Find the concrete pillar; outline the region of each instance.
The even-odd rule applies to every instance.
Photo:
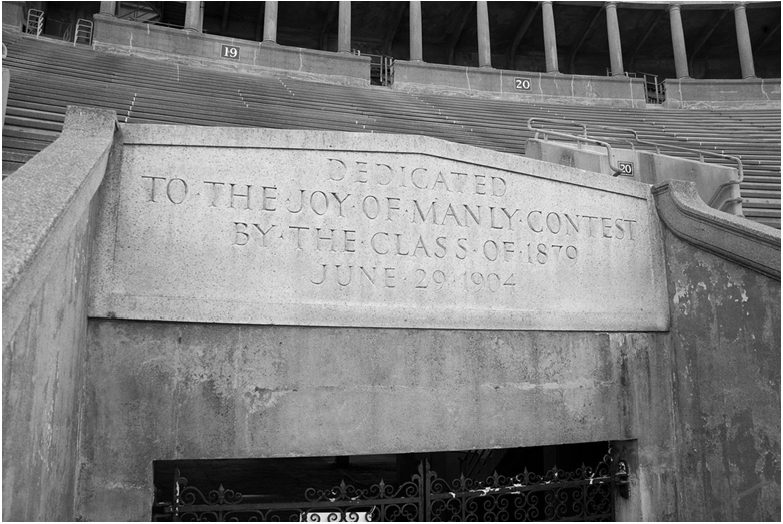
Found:
[[[339,10],[338,41],[338,52],[347,53],[351,53],[351,2],[346,0],[341,0],[339,3]]]
[[[421,0],[410,0],[409,5],[409,22],[410,44],[410,61],[414,61],[419,62],[423,61],[422,27],[421,8]]]
[[[677,79],[685,78],[689,78],[688,64],[684,33],[682,24],[681,13],[681,5],[677,3],[669,5],[670,22],[676,74]]]
[[[616,2],[607,2],[605,5],[608,39],[610,58],[610,66],[612,76],[623,76],[624,72],[621,42]]]
[[[264,19],[264,27],[263,42],[272,43],[276,43],[277,26],[278,16],[278,0],[265,0]]]
[[[551,0],[544,0],[541,5],[543,20],[544,44],[545,48],[546,70],[547,73],[559,73],[558,63],[557,48],[553,9]]]
[[[116,14],[116,1],[100,1],[100,14],[115,16]]]
[[[4,0],[1,2],[2,6],[2,21],[3,25],[14,27],[16,30],[20,31],[26,23],[26,3],[22,1],[8,0]]]
[[[186,1],[186,10],[184,28],[187,31],[194,31],[201,32],[202,28],[201,7],[201,1]]]
[[[741,68],[742,79],[755,78],[755,70],[746,12],[746,8],[744,2],[734,6],[735,21]]]
[[[486,68],[491,68],[491,51],[487,0],[477,0],[477,23],[478,45],[478,51],[479,67]]]

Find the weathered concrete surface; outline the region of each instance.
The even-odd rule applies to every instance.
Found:
[[[54,267],[26,308],[22,322],[10,338],[3,338],[3,519],[7,521],[35,521],[72,520],[76,493],[75,484],[78,461],[77,448],[87,326],[86,307],[86,287],[91,233],[88,212],[79,221],[59,256],[54,262]]]
[[[630,173],[621,171],[619,176],[654,185],[671,179],[693,182],[700,197],[709,206],[734,215],[742,215],[738,168],[729,167],[639,150],[620,149],[612,147],[612,151],[614,166],[621,168],[620,163],[630,164]],[[528,138],[525,153],[528,157],[610,175],[615,175],[610,165],[608,152],[605,146],[582,144]]]
[[[740,193],[740,176],[737,168],[718,165],[643,151],[637,151],[638,162],[640,174],[640,181],[649,184],[657,184],[669,180],[680,180],[693,182],[700,197],[709,207],[734,215],[742,216],[742,199]]]
[[[675,359],[675,405],[680,477],[679,492],[680,518],[684,520],[759,521],[780,521],[780,282],[748,270],[683,242],[666,230],[667,267],[670,274],[669,292],[672,303],[672,341]]]
[[[519,329],[575,331],[654,331],[667,329],[664,275],[658,221],[647,185],[425,137],[287,130],[124,125],[125,150],[120,181],[110,198],[118,210],[102,218],[90,316],[144,320],[261,324],[460,329]]]
[[[69,108],[62,136],[3,183],[3,448],[3,520],[74,520],[77,447],[87,327],[87,288],[94,208],[93,198],[105,172],[116,124],[113,112]]]
[[[671,319],[671,341],[673,353],[674,410],[677,454],[679,519],[686,520],[780,521],[780,503],[780,321],[780,231],[710,209],[700,201],[693,184],[673,180],[652,188],[664,226]]]
[[[709,253],[699,250],[677,238],[667,230],[666,235],[667,267],[670,274],[669,292],[672,304],[672,342],[675,360],[675,407],[680,475],[679,494],[680,516],[681,520],[748,521],[779,521],[781,517],[780,498],[780,346],[780,282],[748,270]]]
[[[3,30],[20,32],[24,21],[24,6],[25,2],[21,1],[13,1],[10,0],[2,2],[2,18]]]
[[[625,426],[633,436],[634,440],[613,442],[615,457],[626,461],[629,467],[630,495],[628,499],[616,497],[616,521],[680,521],[677,502],[678,471],[674,444],[675,422],[673,415],[672,394],[673,386],[671,340],[668,334],[652,339],[646,334],[636,333],[632,334],[614,333],[609,335],[620,350],[620,354],[623,418]]]
[[[738,217],[717,211],[707,206],[699,196],[694,183],[677,180],[669,180],[652,188],[660,218],[667,228],[680,238],[694,246],[766,276],[777,282],[781,280],[781,234],[779,230]]]
[[[185,64],[251,74],[269,74],[273,72],[284,72],[288,75],[298,78],[354,85],[369,85],[371,58],[356,55],[285,46],[238,39],[127,21],[103,14],[93,16],[95,24],[93,46],[97,49],[113,52],[130,54],[152,59],[173,61]],[[223,44],[241,48],[237,60],[220,58]]]
[[[81,472],[78,516],[89,520],[148,519],[151,497],[150,470],[153,459],[174,459],[308,456],[414,452],[510,447],[607,440],[640,439],[644,465],[653,481],[639,480],[644,490],[670,467],[669,366],[664,334],[633,334],[308,328],[137,322],[95,319],[90,321],[90,347],[86,369],[91,379],[87,388],[82,440],[83,466]],[[654,518],[672,489],[649,493],[644,515]]]
[[[769,108],[780,107],[781,95],[781,88],[780,79],[757,79],[702,80],[698,79],[665,79],[666,99],[663,106],[670,108],[695,109],[712,109],[729,108],[733,109],[748,108]]]
[[[573,142],[567,142],[561,137],[551,137],[554,139],[530,139],[526,140],[525,156],[549,162],[612,176],[615,174],[610,166],[609,159],[606,147],[583,144],[579,145]],[[634,166],[638,165],[636,151],[626,149],[612,148],[614,165],[618,162],[631,162]],[[638,180],[638,168],[634,174],[620,173],[619,177]],[[578,128],[574,128],[575,133]]]
[[[537,103],[560,103],[617,107],[637,107],[642,108],[646,106],[646,88],[643,80],[634,78],[556,74],[422,63],[397,60],[395,64],[393,89],[415,92],[427,92],[434,91],[441,94],[502,97]],[[524,84],[525,89],[517,89],[517,79],[529,81],[531,85]]]

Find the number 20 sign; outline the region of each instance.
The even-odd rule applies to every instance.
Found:
[[[240,47],[227,45],[223,44],[221,51],[221,57],[224,58],[239,60],[240,54]]]
[[[530,91],[532,87],[530,78],[524,78],[514,77],[514,85],[516,90]]]

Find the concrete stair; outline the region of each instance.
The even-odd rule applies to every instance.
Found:
[[[780,229],[781,122],[779,109],[727,110],[652,110],[523,103],[518,101],[415,94],[378,87],[357,87],[220,71],[103,52],[4,32],[3,39],[9,50],[3,67],[10,69],[12,78],[3,135],[3,176],[10,174],[60,135],[66,105],[85,105],[116,110],[120,122],[333,130],[355,132],[419,134],[514,154],[524,155],[525,141],[534,135],[527,127],[528,118],[539,117],[563,120],[565,130],[574,131],[564,123],[573,122],[634,128],[642,137],[658,142],[739,156],[744,163],[745,179],[741,187],[745,217]],[[679,151],[661,151],[665,154],[698,159],[698,155]]]

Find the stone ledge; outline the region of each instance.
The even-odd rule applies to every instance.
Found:
[[[115,111],[68,106],[63,132],[57,140],[33,158],[3,182],[3,272],[2,277],[3,299],[3,339],[15,330],[26,309],[26,305],[49,272],[57,254],[66,243],[75,225],[84,214],[103,179],[110,151],[117,128]]]
[[[646,104],[646,94],[644,80],[636,78],[555,74],[424,63],[396,60],[394,67],[394,89],[413,92],[433,92],[438,94],[495,98],[509,98],[526,102],[617,107],[629,107],[644,108]],[[525,91],[515,89],[516,77],[530,80],[530,89]]]
[[[742,109],[765,108],[780,108],[781,92],[780,79],[712,79],[665,79],[666,97],[663,107],[677,109]]]
[[[96,14],[94,18],[95,28],[93,47],[99,50],[163,61],[169,61],[197,67],[249,74],[273,76],[279,74],[306,80],[364,86],[369,85],[370,57],[349,54],[307,49],[206,34],[198,32],[121,20],[109,15]],[[221,48],[224,44],[237,46],[241,48],[238,60],[220,59]]]
[[[781,232],[773,228],[709,208],[700,198],[693,182],[670,180],[652,187],[653,193],[660,218],[675,235],[692,244],[733,262],[780,281],[781,275]]]

